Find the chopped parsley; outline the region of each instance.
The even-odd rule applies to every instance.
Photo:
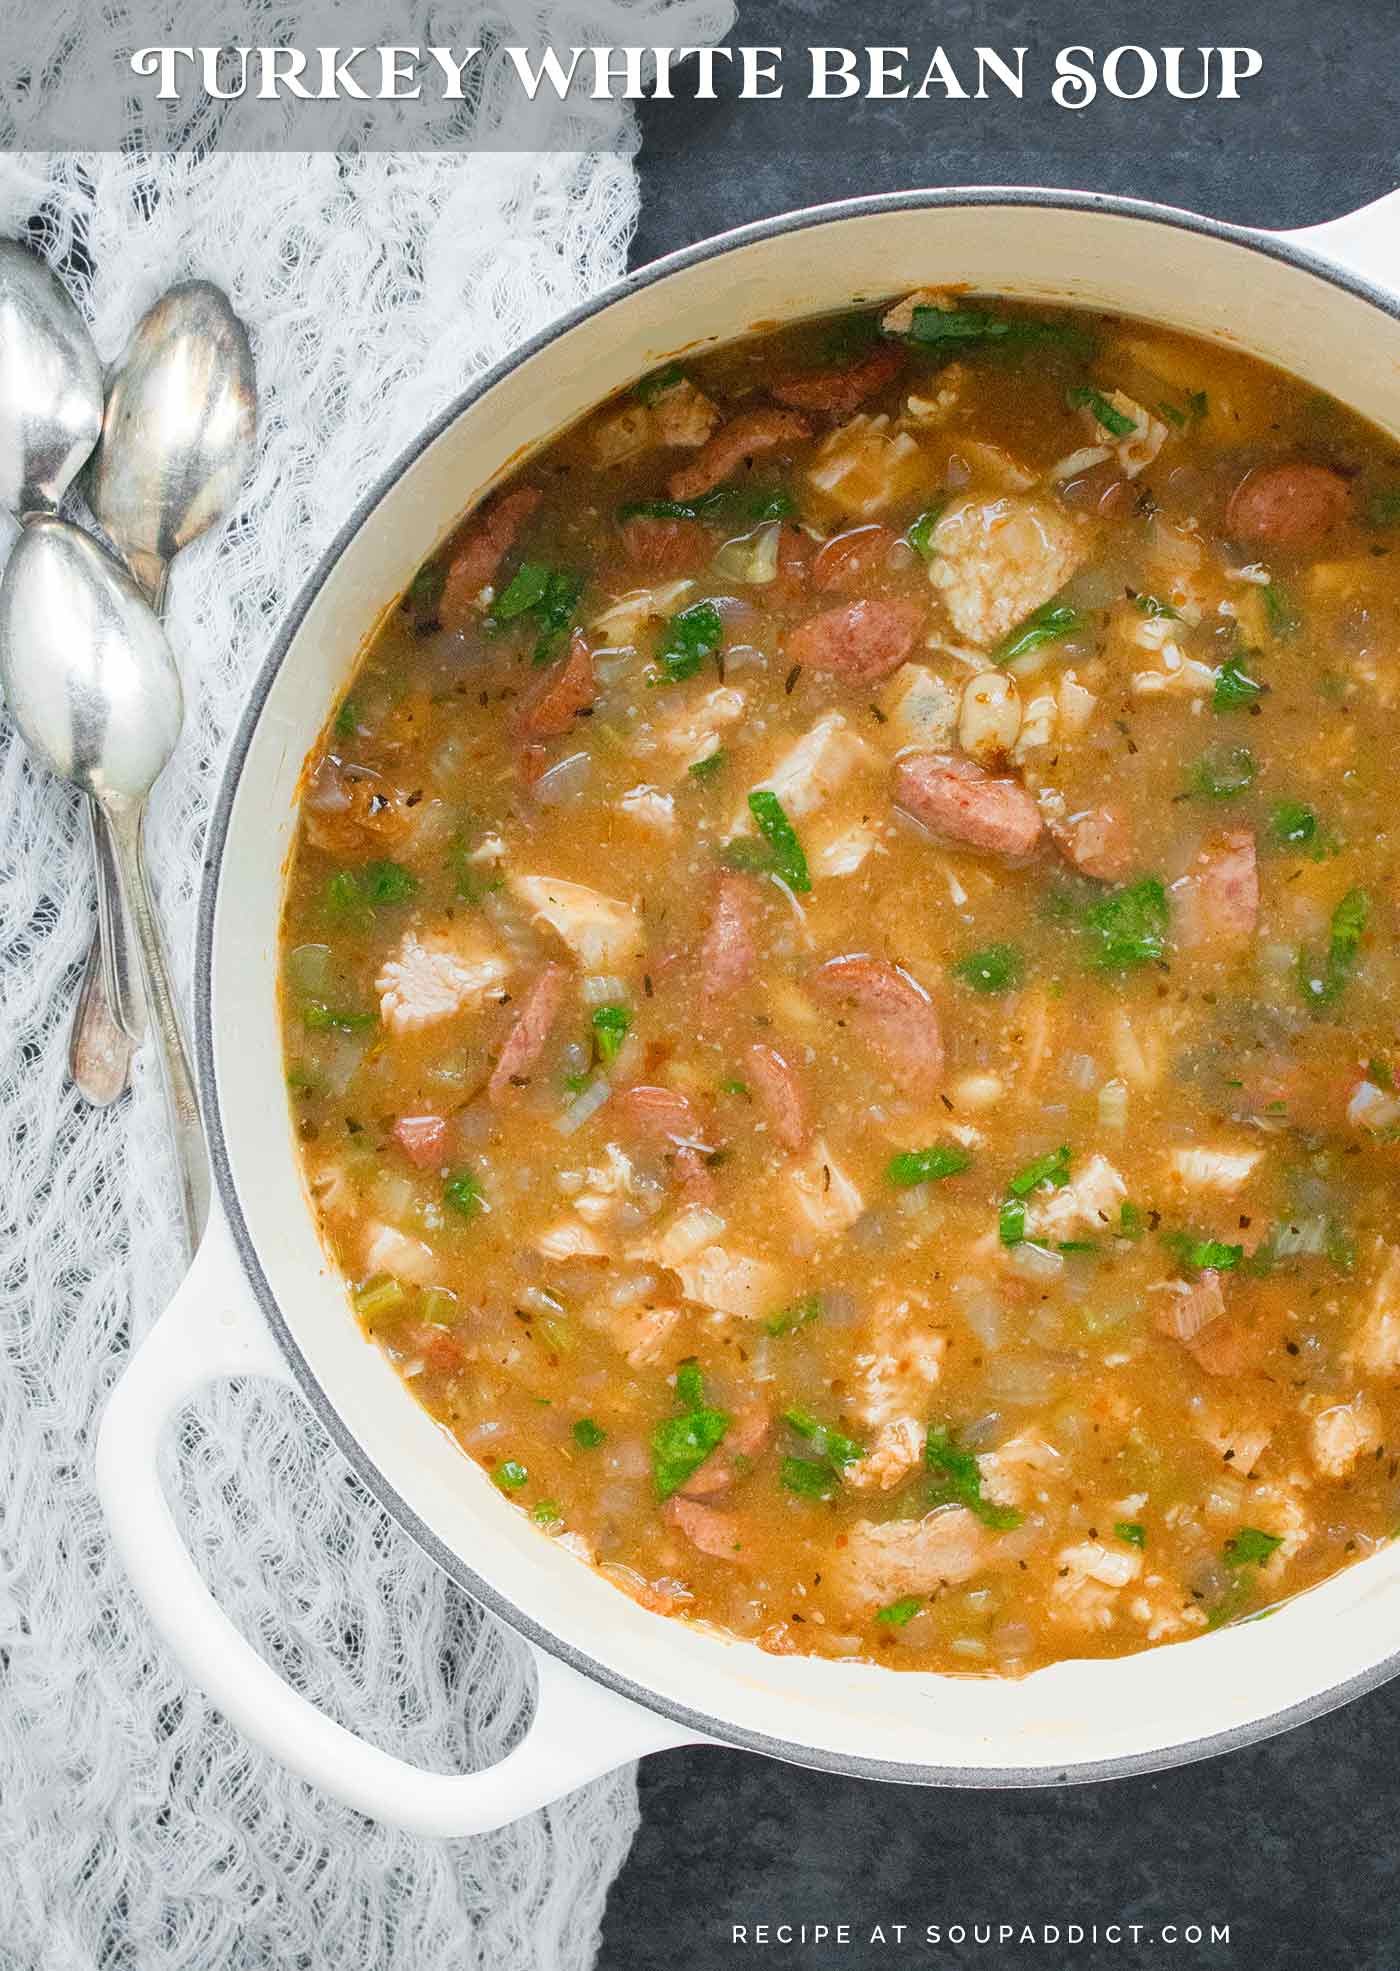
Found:
[[[512,1492],[520,1490],[528,1481],[528,1469],[516,1460],[512,1459],[503,1462],[492,1474],[493,1482],[504,1492]]]
[[[974,1454],[958,1448],[950,1431],[944,1427],[929,1430],[925,1450],[925,1463],[936,1479],[928,1500],[931,1506],[955,1502],[969,1509],[985,1524],[995,1530],[1009,1530],[1021,1524],[1023,1515],[1013,1508],[998,1506],[983,1498],[979,1460]]]
[[[673,616],[666,626],[657,659],[667,682],[679,683],[695,675],[704,663],[719,651],[723,638],[723,624],[712,602],[699,602]]]
[[[640,379],[635,387],[635,395],[642,404],[649,406],[661,395],[686,380],[686,373],[681,363],[673,361]]]
[[[1227,1542],[1223,1550],[1223,1557],[1227,1565],[1234,1567],[1261,1564],[1269,1559],[1282,1543],[1281,1538],[1252,1527],[1243,1527]]]
[[[1198,1239],[1186,1232],[1167,1232],[1162,1235],[1162,1243],[1177,1256],[1184,1270],[1193,1273],[1205,1271],[1232,1271],[1239,1267],[1243,1258],[1243,1246],[1209,1239]]]
[[[1047,603],[1033,613],[1014,629],[992,653],[991,662],[1000,665],[1005,665],[1034,650],[1073,634],[1082,627],[1083,619],[1079,611],[1065,604]]]
[[[1080,921],[1093,969],[1117,972],[1163,959],[1169,925],[1169,906],[1164,885],[1159,878],[1145,878],[1134,884],[1111,891],[1084,911]]]
[[[501,595],[494,602],[487,623],[489,629],[532,615],[538,634],[532,661],[539,666],[552,660],[569,629],[584,586],[584,578],[569,571],[551,568],[548,564],[527,561],[522,563]]]
[[[370,1029],[378,1024],[377,1016],[371,1012],[332,1007],[320,1002],[310,1002],[303,1009],[303,1024],[309,1031],[335,1031],[350,1034]]]
[[[1060,1189],[1070,1181],[1071,1152],[1066,1144],[1057,1149],[1046,1153],[1029,1163],[1009,1181],[1008,1190],[1013,1198],[1023,1199],[1038,1189]]]
[[[692,763],[688,770],[690,777],[699,780],[708,780],[720,771],[726,760],[726,752],[723,747],[719,747],[699,761]]]
[[[820,1317],[822,1306],[820,1295],[813,1293],[803,1297],[767,1319],[764,1324],[766,1332],[771,1336],[781,1336],[801,1329]]]
[[[1230,658],[1216,670],[1212,702],[1215,712],[1226,712],[1245,708],[1254,703],[1263,693],[1265,687],[1247,673],[1238,659]]]
[[[890,1627],[901,1628],[908,1624],[923,1608],[924,1600],[922,1596],[910,1595],[885,1606],[876,1611],[875,1620]]]
[[[1099,426],[1113,437],[1122,438],[1132,435],[1137,429],[1136,421],[1117,409],[1105,395],[1089,384],[1072,387],[1066,393],[1066,403],[1073,409],[1088,409]]]
[[[536,1525],[547,1526],[560,1523],[562,1519],[562,1512],[558,1502],[552,1499],[542,1499],[531,1508],[530,1518]]]
[[[1344,896],[1333,911],[1326,957],[1320,968],[1307,950],[1300,955],[1299,982],[1304,1001],[1316,1011],[1333,1005],[1341,995],[1353,971],[1369,915],[1369,896],[1364,890],[1355,887]]]
[[[807,861],[799,840],[777,795],[770,791],[759,789],[748,794],[748,807],[769,848],[769,870],[783,879],[794,892],[807,893],[812,889]]]
[[[615,1060],[630,1030],[633,1016],[629,1008],[615,1004],[605,1004],[594,1009],[591,1016],[595,1047],[599,1060],[606,1064]]]
[[[1026,1210],[1024,1201],[1018,1198],[1009,1198],[1002,1203],[999,1211],[998,1230],[1000,1242],[1008,1247],[1024,1242]]]
[[[1126,1200],[1121,1204],[1117,1235],[1123,1238],[1132,1240],[1142,1236],[1144,1228],[1142,1212],[1138,1206]]]
[[[864,1447],[829,1427],[803,1409],[794,1407],[784,1412],[784,1421],[800,1436],[810,1442],[814,1455],[835,1467],[841,1467],[859,1460],[864,1454]]]
[[[1134,607],[1146,617],[1157,619],[1180,620],[1180,612],[1154,595],[1139,593],[1134,596]]]
[[[1271,581],[1263,588],[1263,601],[1267,623],[1272,634],[1278,638],[1286,638],[1296,634],[1302,623],[1301,614],[1291,592],[1279,583]]]
[[[327,909],[334,915],[343,918],[365,917],[379,907],[399,904],[413,899],[419,888],[418,878],[400,864],[389,860],[377,860],[356,868],[340,870],[328,880],[325,893]]]
[[[909,1187],[954,1176],[968,1169],[972,1163],[971,1151],[957,1144],[936,1144],[923,1149],[899,1153],[888,1163],[885,1174],[888,1182],[896,1186]]]
[[[1270,828],[1275,840],[1282,846],[1305,847],[1313,843],[1318,835],[1318,819],[1314,810],[1305,804],[1297,802],[1281,802],[1274,807],[1270,816]]]
[[[475,1174],[469,1170],[463,1169],[451,1174],[444,1184],[442,1198],[446,1207],[464,1218],[470,1218],[479,1214],[485,1207],[484,1195]]]
[[[780,1481],[783,1487],[798,1496],[815,1499],[832,1497],[839,1481],[831,1467],[826,1463],[792,1457],[783,1457],[780,1467]]]
[[[608,1432],[591,1418],[584,1417],[576,1421],[572,1427],[572,1439],[580,1449],[591,1450],[599,1447],[607,1440]]]
[[[352,738],[358,730],[361,714],[359,703],[353,696],[347,696],[340,706],[335,717],[333,730],[338,738]]]
[[[1114,1523],[1114,1536],[1124,1543],[1140,1550],[1144,1548],[1146,1543],[1146,1530],[1140,1522],[1122,1521]]]
[[[952,355],[976,345],[1017,353],[1038,346],[1058,347],[1070,354],[1086,360],[1093,352],[1093,340],[1078,326],[1027,317],[1007,318],[976,307],[943,308],[916,305],[905,340]]]
[[[978,992],[989,994],[1000,994],[1018,987],[1024,976],[1025,967],[1023,954],[1016,945],[1004,943],[987,946],[971,953],[951,967],[955,976]]]
[[[1248,748],[1239,746],[1230,748],[1211,748],[1198,760],[1189,777],[1187,792],[1203,798],[1219,801],[1235,800],[1253,785],[1258,773],[1257,761]]]
[[[651,1433],[651,1445],[654,1485],[658,1498],[664,1500],[677,1491],[722,1441],[731,1421],[727,1412],[705,1405],[703,1383],[698,1363],[691,1358],[681,1364],[676,1377],[676,1397],[684,1407],[683,1414],[660,1422]]]

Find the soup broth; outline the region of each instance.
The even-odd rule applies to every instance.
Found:
[[[362,1324],[430,1412],[539,1528],[649,1607],[791,1651],[985,1675],[1182,1640],[1263,1609],[1386,1543],[1400,1519],[1400,1258],[1394,1178],[1400,1108],[1394,797],[1386,764],[1400,665],[1400,456],[1343,406],[1247,358],[1136,322],[927,290],[872,312],[810,322],[659,370],[539,453],[429,561],[363,659],[308,766],[285,912],[283,976],[288,1082],[310,1193]]]

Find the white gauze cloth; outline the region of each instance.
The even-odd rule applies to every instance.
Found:
[[[0,719],[0,1669],[0,1966],[5,1971],[443,1971],[586,1966],[593,1958],[604,1895],[636,1825],[634,1773],[617,1773],[492,1837],[432,1844],[371,1823],[304,1787],[233,1731],[168,1658],[112,1558],[92,1486],[93,1438],[104,1395],[175,1286],[174,1185],[151,1088],[104,1114],[85,1109],[65,1080],[65,1041],[94,904],[75,799],[35,770]],[[178,977],[187,990],[203,829],[228,736],[280,617],[355,501],[441,404],[526,335],[621,272],[638,196],[622,108],[585,106],[610,153],[124,156],[19,154],[0,159],[0,231],[11,236],[39,215],[38,244],[75,294],[107,361],[166,284],[195,275],[221,283],[252,330],[261,396],[260,450],[236,521],[176,561],[167,620],[187,685],[185,739],[151,806],[151,857]],[[314,1702],[383,1747],[439,1771],[489,1764],[518,1729],[531,1684],[525,1649],[462,1596],[383,1514],[294,1399],[257,1383],[210,1390],[187,1416],[166,1474],[185,1534],[233,1619]],[[449,38],[474,43],[490,23],[516,41],[698,43],[729,27],[729,0],[531,0],[512,9],[465,6]],[[33,90],[71,86],[91,23],[122,13],[84,0],[48,0],[16,17],[3,69],[18,76],[28,33]],[[404,39],[401,8],[353,0],[336,8],[336,40],[375,45]],[[299,5],[252,0],[237,39],[297,41]],[[27,99],[0,99],[0,140],[23,141]],[[579,141],[573,107],[559,112],[549,142]],[[181,41],[176,0],[159,40]]]

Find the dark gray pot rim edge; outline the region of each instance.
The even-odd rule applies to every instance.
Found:
[[[247,1280],[317,1419],[377,1501],[454,1582],[528,1641],[633,1703],[708,1739],[805,1767],[851,1776],[913,1785],[1001,1790],[1049,1787],[1145,1774],[1228,1753],[1310,1722],[1366,1694],[1400,1673],[1400,1650],[1366,1672],[1247,1725],[1139,1754],[1086,1761],[1053,1773],[1043,1768],[963,1768],[888,1761],[841,1754],[759,1733],[670,1701],[614,1672],[518,1607],[437,1538],[377,1467],[330,1402],[285,1321],[253,1245],[235,1187],[221,1117],[212,1041],[213,935],[220,867],[239,780],[266,698],[305,616],[345,549],[387,493],[446,429],[497,382],[573,327],[625,297],[682,270],[759,240],[832,222],[903,210],[935,210],[969,206],[1073,210],[1127,217],[1209,237],[1291,264],[1369,302],[1400,322],[1400,300],[1382,289],[1297,245],[1176,208],[1111,195],[1039,188],[977,187],[895,192],[813,206],[749,224],[672,253],[630,274],[549,324],[457,396],[388,467],[340,528],[287,614],[254,683],[228,752],[205,846],[195,953],[195,1052],[214,1180]]]

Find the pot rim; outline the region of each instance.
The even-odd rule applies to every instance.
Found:
[[[1154,1750],[1085,1761],[1059,1771],[1013,1766],[967,1768],[869,1758],[775,1737],[677,1703],[615,1672],[514,1602],[439,1539],[378,1467],[329,1400],[282,1312],[244,1218],[223,1129],[213,1042],[214,926],[223,862],[238,785],[269,693],[302,623],[348,546],[390,490],[452,424],[508,374],[581,322],[671,275],[753,243],[842,221],[902,211],[970,207],[1065,210],[1130,218],[1213,239],[1290,264],[1375,306],[1400,323],[1400,297],[1280,235],[1259,232],[1168,205],[1102,193],[1050,188],[987,186],[915,189],[828,202],[748,223],[671,253],[621,278],[544,327],[451,400],[389,464],[341,525],[291,605],[256,676],[227,754],[209,824],[197,917],[194,980],[194,1051],[214,1186],[248,1284],[314,1415],[378,1503],[456,1584],[525,1639],[607,1689],[705,1739],[845,1776],[933,1787],[1008,1790],[1100,1781],[1149,1773],[1225,1754],[1320,1718],[1400,1675],[1400,1648],[1370,1669],[1250,1723]]]

